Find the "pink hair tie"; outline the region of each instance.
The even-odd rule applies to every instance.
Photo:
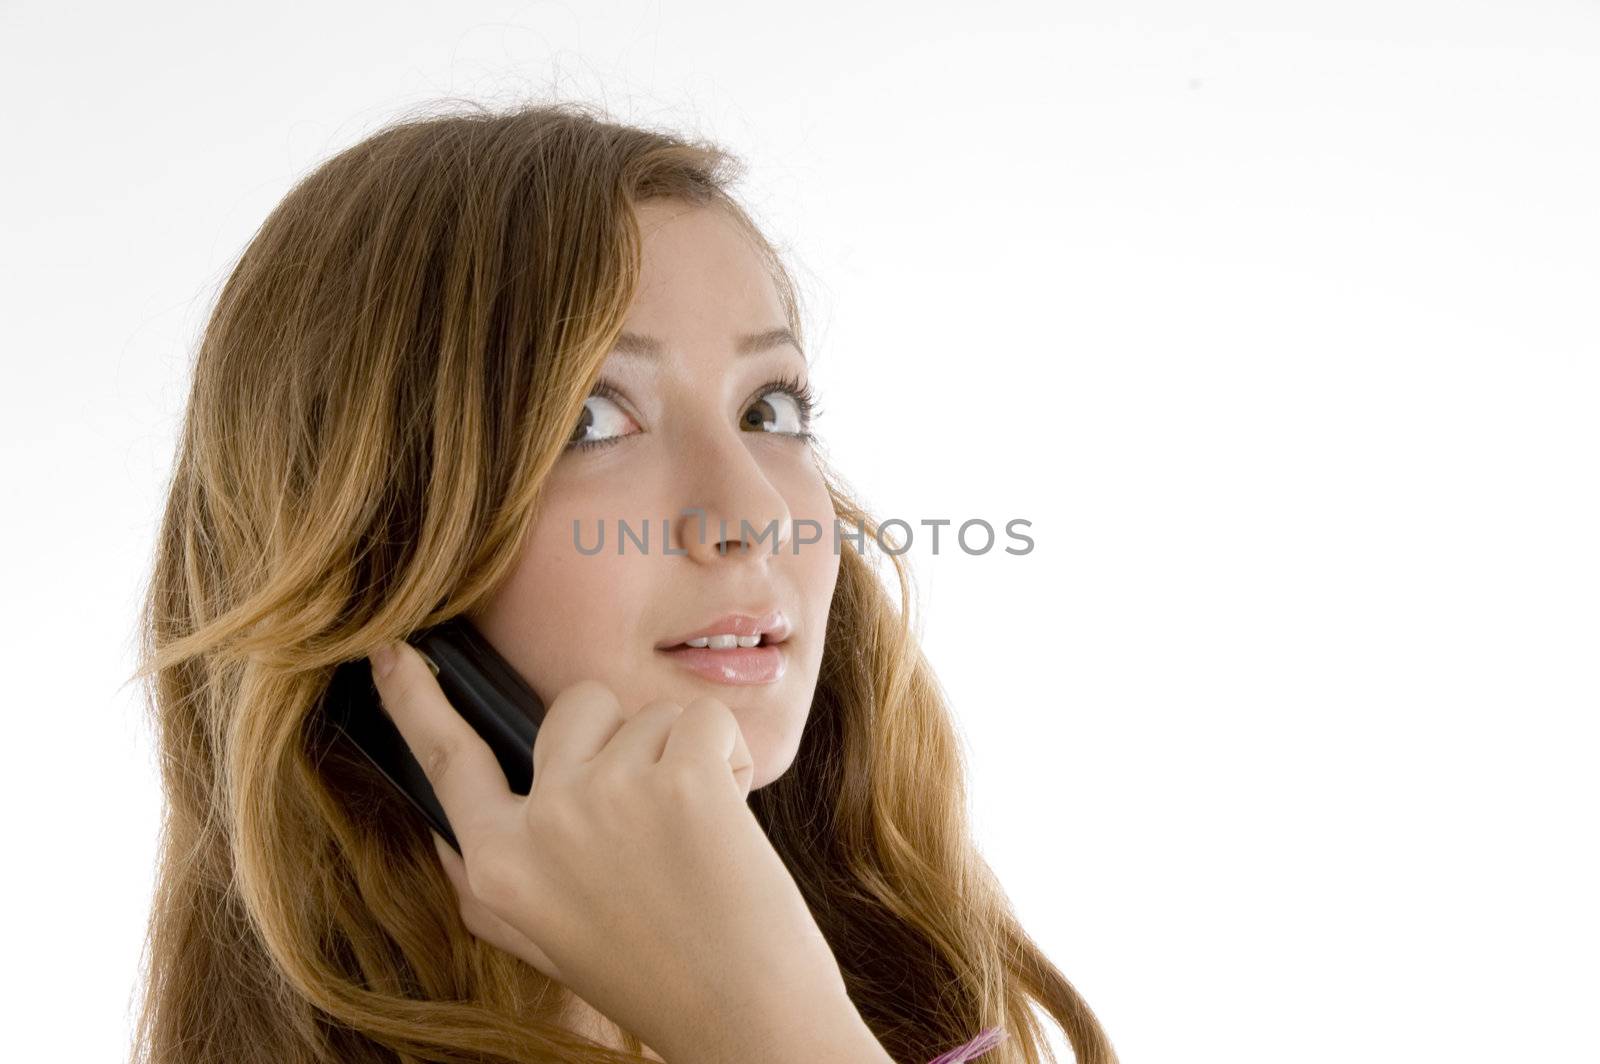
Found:
[[[946,1052],[931,1060],[927,1064],[961,1064],[981,1056],[1000,1042],[1006,1038],[1006,1032],[999,1026],[985,1029],[971,1040]]]

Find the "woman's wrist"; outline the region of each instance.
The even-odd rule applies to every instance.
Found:
[[[656,1047],[667,1064],[750,1064],[751,1060],[769,1064],[812,1064],[820,1060],[845,1064],[896,1064],[866,1024],[852,1001],[841,991],[836,995],[790,997],[781,1004],[743,1014],[735,1010],[694,1030],[686,1030],[674,1045]]]
[[[853,1005],[848,1004],[831,1015],[810,1014],[796,1017],[800,1022],[770,1037],[766,1048],[757,1059],[774,1064],[813,1064],[818,1061],[838,1062],[842,1064],[895,1064]]]

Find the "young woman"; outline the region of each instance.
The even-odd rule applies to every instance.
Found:
[[[907,577],[896,555],[897,605],[863,552],[877,528],[816,450],[797,292],[779,257],[730,192],[741,166],[713,144],[612,122],[583,104],[425,116],[395,123],[318,167],[269,216],[226,281],[201,343],[146,608],[141,675],[149,677],[167,809],[134,1060],[160,1064],[211,1062],[882,1062],[1052,1060],[1035,1004],[1063,1028],[1080,1063],[1116,1060],[1091,1010],[1024,932],[968,835],[959,748],[935,677],[911,635]],[[470,619],[549,707],[535,744],[534,792],[517,796],[404,636],[458,614]],[[463,847],[458,856],[344,740],[323,726],[318,704],[336,665],[370,655],[383,703],[428,774]],[[622,522],[653,538],[618,549]]]

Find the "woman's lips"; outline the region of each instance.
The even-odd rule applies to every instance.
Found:
[[[657,651],[705,679],[719,683],[737,685],[752,685],[774,683],[785,674],[787,666],[786,643],[775,643],[751,647],[735,647],[726,649],[698,648],[682,645]]]

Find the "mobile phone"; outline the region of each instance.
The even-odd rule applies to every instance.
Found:
[[[532,750],[546,707],[524,679],[463,614],[413,634],[405,640],[427,661],[448,701],[493,750],[512,792],[525,795],[532,789]],[[428,779],[383,706],[366,657],[338,665],[321,703],[328,718],[459,854],[461,848]]]

